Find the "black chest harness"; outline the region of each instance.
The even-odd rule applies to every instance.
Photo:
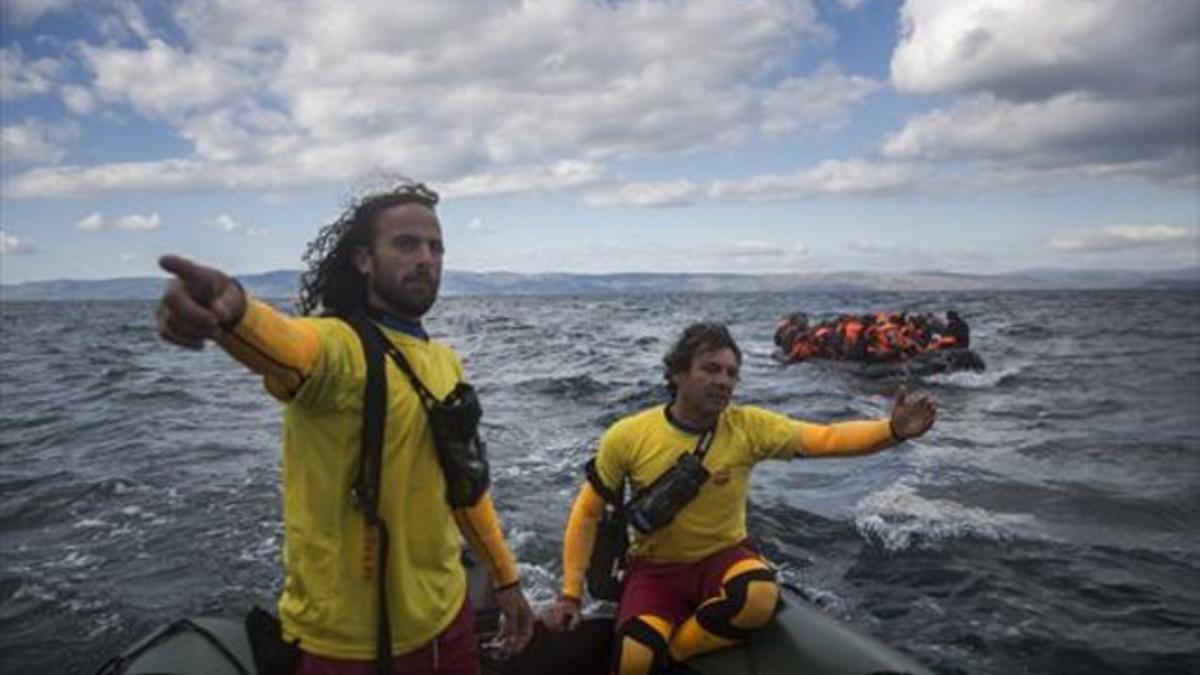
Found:
[[[592,486],[605,500],[605,507],[599,523],[586,576],[588,591],[596,599],[615,600],[619,597],[626,552],[629,544],[627,527],[631,525],[643,534],[648,534],[670,523],[680,510],[694,499],[711,474],[702,464],[715,436],[715,429],[706,429],[698,440],[694,450],[681,456],[673,466],[632,497],[629,502],[624,503],[624,484],[615,492],[605,486],[596,469],[594,457],[585,466],[587,479]]]
[[[386,589],[389,536],[387,524],[378,511],[382,468],[382,456],[387,404],[385,353],[407,377],[425,409],[438,458],[445,479],[447,501],[452,508],[463,508],[475,505],[489,486],[489,471],[485,444],[477,432],[482,410],[477,396],[470,384],[460,381],[444,399],[439,399],[422,382],[404,356],[367,316],[356,314],[345,319],[358,335],[363,347],[366,366],[360,453],[357,473],[351,488],[351,498],[366,520],[378,532],[376,569],[378,618],[375,667],[380,675],[392,673],[391,632]]]

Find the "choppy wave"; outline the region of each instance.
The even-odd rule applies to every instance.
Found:
[[[1033,520],[1028,514],[1005,514],[966,505],[951,500],[930,498],[920,495],[918,487],[901,480],[892,486],[868,496],[859,503],[855,516],[855,525],[864,536],[893,552],[905,550],[915,546],[932,546],[949,539],[976,537],[999,542],[1009,541],[1020,536],[1028,536]]]

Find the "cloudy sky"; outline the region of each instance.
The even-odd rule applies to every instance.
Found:
[[[149,275],[160,252],[179,252],[242,274],[298,266],[305,243],[355,196],[403,175],[426,181],[441,193],[448,268],[468,270],[797,272],[864,269],[999,272],[1039,267],[1164,269],[1200,263],[1200,3],[1195,0],[927,0],[461,1],[221,0],[4,0],[0,49],[0,281]]]

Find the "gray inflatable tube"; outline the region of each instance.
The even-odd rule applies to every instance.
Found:
[[[687,663],[685,669],[701,675],[781,675],[799,673],[806,675],[880,675],[896,673],[932,675],[930,670],[906,656],[816,608],[785,587],[780,609],[772,623],[743,645],[703,656]],[[257,675],[243,623],[229,619],[212,617],[181,620],[157,630],[105,664],[96,675]],[[559,655],[545,661],[536,656],[514,662],[485,664],[485,673],[492,675],[567,673],[573,675],[604,671],[608,666],[595,658],[596,651],[607,652],[607,644],[596,645],[597,630],[569,633],[551,633],[539,630],[533,651],[555,652]],[[494,624],[495,608],[483,606],[478,615],[480,626]],[[611,622],[601,618],[591,625],[611,627]],[[602,630],[600,639],[607,639],[612,630]],[[475,596],[476,603],[487,602],[485,597]],[[588,644],[572,644],[573,640],[592,642]]]

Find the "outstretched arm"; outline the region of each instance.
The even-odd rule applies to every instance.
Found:
[[[927,397],[919,396],[909,399],[905,388],[901,387],[893,404],[891,416],[886,419],[867,421],[855,421],[824,425],[801,423],[798,455],[809,457],[840,457],[870,454],[882,450],[905,440],[921,436],[931,428],[936,418],[936,404]]]
[[[159,334],[164,340],[191,349],[202,349],[205,339],[213,339],[236,359],[263,377],[268,391],[281,400],[289,400],[313,371],[320,347],[320,338],[311,326],[280,313],[265,303],[249,298],[240,286],[220,270],[200,265],[181,257],[168,255],[160,258],[160,267],[176,276],[168,285],[160,301],[157,313]]]

